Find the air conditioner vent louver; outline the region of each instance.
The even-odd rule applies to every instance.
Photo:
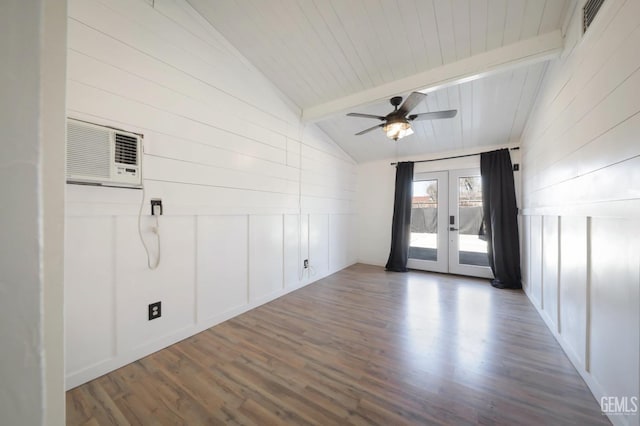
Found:
[[[68,183],[135,188],[141,187],[142,182],[141,157],[142,153],[141,136],[131,133],[68,118],[67,125],[67,167],[66,174]]]
[[[108,179],[110,176],[110,140],[108,132],[95,128],[76,124],[70,122],[68,125],[67,160],[67,172],[76,175],[81,175],[92,176],[96,178],[104,178]]]
[[[583,34],[585,33],[597,14],[600,8],[604,2],[604,0],[587,0],[583,8]]]
[[[133,165],[137,164],[137,154],[138,138],[119,133],[115,133],[115,155],[114,159],[116,163]]]

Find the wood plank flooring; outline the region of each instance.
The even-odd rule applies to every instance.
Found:
[[[356,265],[67,392],[67,425],[229,424],[258,425],[283,424],[316,425],[493,424],[514,425],[611,424],[522,291],[496,290],[484,280],[418,272],[390,273],[377,266]]]

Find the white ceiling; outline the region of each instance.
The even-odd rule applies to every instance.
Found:
[[[285,94],[303,110],[303,118],[316,122],[335,141],[358,162],[518,142],[528,116],[548,60],[559,54],[562,42],[559,34],[554,37],[576,0],[187,0],[200,13]],[[427,101],[414,109],[413,113],[458,108],[458,115],[452,119],[412,123],[415,134],[396,142],[387,139],[380,129],[362,136],[353,136],[356,132],[375,125],[378,121],[344,116],[349,111],[385,115],[393,109],[386,99],[394,95],[406,96],[412,89],[429,93]]]

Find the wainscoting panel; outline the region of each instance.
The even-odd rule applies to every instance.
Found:
[[[193,309],[195,305],[195,218],[180,216],[160,216],[161,261],[157,269],[150,272],[147,266],[147,257],[140,241],[131,241],[131,235],[137,236],[137,217],[119,216],[116,220],[115,244],[116,260],[115,280],[116,284],[116,312],[117,346],[119,352],[135,351],[139,347],[177,332],[195,324]],[[152,266],[158,253],[154,236],[149,227],[154,223],[148,214],[142,224],[143,233],[151,255]],[[148,320],[148,304],[162,301],[162,316],[152,321]]]
[[[590,373],[603,389],[613,390],[615,395],[640,396],[640,359],[637,354],[640,347],[640,270],[639,266],[640,248],[640,221],[636,220],[603,218],[593,218],[591,224],[591,263],[590,326]]]
[[[98,216],[94,217],[74,217],[67,220],[65,226],[68,238],[66,243],[65,262],[65,334],[66,368],[70,371],[77,371],[111,358],[115,351],[114,313],[115,305],[113,284],[115,271],[114,266],[115,257],[113,236],[114,218],[107,216]],[[87,322],[90,322],[91,333],[87,333]],[[102,259],[98,264],[93,259]]]
[[[559,230],[560,220],[558,216],[545,216],[543,219],[543,251],[542,256],[543,260],[542,265],[542,278],[543,310],[555,330],[558,331],[558,318],[559,288],[558,284],[559,274],[559,263],[560,259],[559,254],[560,235]]]
[[[560,259],[560,332],[581,365],[585,365],[587,302],[587,265],[588,261],[587,254],[587,217],[563,217],[561,222],[560,239],[561,254]]]
[[[284,260],[285,288],[291,289],[299,287],[310,281],[310,270],[303,267],[304,260],[310,258],[309,253],[309,215],[284,215],[284,243],[285,245],[284,250],[285,256]]]
[[[262,216],[252,215],[249,219],[249,301],[254,302],[265,299],[283,288],[283,215],[268,215]]]
[[[199,323],[214,318],[248,303],[248,222],[249,218],[246,214],[235,216],[201,216],[197,218],[197,318]]]
[[[534,275],[523,274],[523,286],[530,299],[596,397],[610,397],[627,398],[628,408],[634,409],[630,398],[637,398],[640,393],[640,274],[640,220],[626,218],[570,216],[527,216],[522,219],[525,226],[523,246],[538,249],[539,253],[523,251],[523,271],[536,266],[538,256],[543,259],[542,280],[536,284],[530,280],[539,279]],[[538,222],[539,217],[543,226],[543,244],[539,247],[526,244],[529,233],[527,225]],[[640,425],[640,416],[636,411],[611,417],[614,424],[627,425]],[[538,306],[532,290],[541,287],[544,302],[543,307]]]
[[[539,309],[542,305],[542,224],[543,224],[541,216],[531,216],[530,221],[530,250],[531,260],[529,265],[530,283],[530,293],[534,302]]]
[[[327,275],[329,270],[329,215],[323,214],[312,214],[309,218],[309,250],[311,274],[316,280]]]
[[[531,266],[530,263],[530,257],[531,250],[530,243],[531,237],[530,235],[531,229],[530,225],[531,221],[531,216],[521,216],[522,231],[521,236],[521,269],[523,290],[528,294],[530,293],[529,283],[531,282],[530,273]]]
[[[344,235],[348,235],[350,227],[350,215],[329,215],[329,269],[341,269],[348,266],[349,252],[351,241],[347,241],[347,244],[344,244]]]

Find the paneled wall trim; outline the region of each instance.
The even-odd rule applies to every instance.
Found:
[[[591,389],[597,399],[610,396],[637,398],[640,392],[640,245],[637,236],[640,232],[640,220],[635,219],[564,216],[524,216],[524,252],[528,254],[524,261],[528,266],[523,278],[525,292]],[[640,413],[616,417],[611,419],[618,424],[638,425]]]
[[[314,125],[305,126],[299,121],[300,112],[184,0],[70,0],[68,9],[68,116],[144,134],[144,194],[139,190],[66,185],[65,281],[66,387],[76,386],[354,263],[356,163]],[[143,201],[142,232],[155,259],[156,251],[148,205],[151,197],[163,200],[164,215],[159,218],[162,260],[157,270],[148,270],[145,252],[138,236],[138,208]],[[162,317],[148,321],[148,304],[162,301]],[[303,269],[303,260],[308,259],[311,268]]]
[[[586,33],[582,35],[581,16],[583,1],[578,1],[565,30],[565,50],[560,58],[550,63],[521,141],[523,212],[523,267],[526,292],[598,400],[603,397],[626,398],[632,408],[630,398],[640,398],[640,145],[637,140],[640,130],[640,61],[638,46],[640,42],[640,2],[629,0],[606,0]],[[640,412],[608,416],[615,425],[640,425]]]

